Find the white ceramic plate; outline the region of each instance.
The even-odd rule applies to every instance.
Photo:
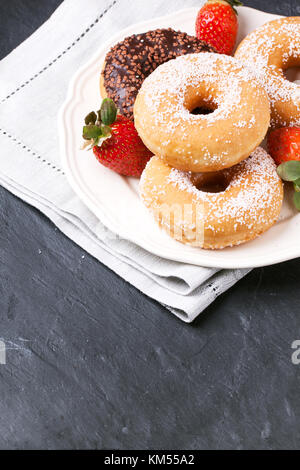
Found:
[[[138,193],[138,180],[122,177],[100,165],[93,156],[80,150],[83,118],[91,110],[97,108],[100,102],[99,81],[99,73],[107,51],[115,43],[134,33],[145,32],[152,29],[170,27],[193,34],[195,20],[198,9],[194,8],[180,11],[174,14],[135,25],[122,31],[108,43],[102,46],[90,61],[76,73],[70,84],[67,99],[59,115],[59,124],[61,153],[67,177],[75,192],[104,225],[118,235],[133,242],[156,255],[169,259],[207,267],[232,268],[256,267],[273,264],[300,256],[300,215],[293,207],[290,195],[286,194],[285,201],[280,220],[274,227],[261,237],[249,243],[240,246],[219,251],[208,251],[187,246],[175,241],[158,228],[151,216],[141,203]],[[240,31],[239,41],[255,28],[278,17],[246,7],[240,7],[239,12]]]

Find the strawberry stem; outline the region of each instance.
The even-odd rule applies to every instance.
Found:
[[[91,143],[90,144],[91,148],[95,146],[101,145],[103,141],[111,137],[111,125],[115,122],[117,115],[117,107],[111,99],[106,98],[102,102],[101,107],[97,114],[93,111],[88,114],[85,118],[85,125],[83,128],[83,132],[82,136],[85,141],[84,148],[87,146],[87,142]]]
[[[235,6],[241,6],[243,5],[242,2],[241,2],[238,0],[224,0],[228,2],[232,7]]]
[[[232,8],[237,15],[238,13],[235,7],[244,5],[238,0],[226,0]]]
[[[220,3],[228,3],[232,8],[237,15],[238,13],[235,7],[244,5],[238,0],[221,0]],[[208,0],[207,4],[208,3],[218,3],[218,0]]]

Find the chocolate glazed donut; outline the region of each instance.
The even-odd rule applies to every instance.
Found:
[[[106,57],[104,67],[101,76],[101,94],[110,98],[114,101],[118,108],[120,113],[133,120],[133,106],[138,92],[146,78],[160,65],[179,56],[187,54],[205,52],[215,52],[215,49],[206,43],[194,37],[182,32],[177,32],[170,28],[168,29],[159,29],[145,33],[127,37],[124,41],[117,44],[109,51]]]

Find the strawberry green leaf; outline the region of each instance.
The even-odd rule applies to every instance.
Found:
[[[113,101],[111,99],[107,98],[103,100],[100,110],[100,116],[101,120],[104,125],[109,126],[113,124],[115,122],[117,114],[117,108]]]
[[[91,147],[92,149],[94,146],[98,146],[101,138],[100,136],[92,140]]]
[[[300,192],[295,192],[294,197],[294,203],[298,211],[300,211]]]
[[[95,112],[90,112],[85,118],[85,123],[86,125],[93,124],[93,125],[95,124],[97,120],[97,116]]]
[[[91,124],[88,125],[83,127],[83,138],[86,140],[96,139],[102,136],[102,129],[99,127],[95,125]]]
[[[244,5],[238,0],[224,0],[228,3],[229,3],[231,7],[232,7],[236,14],[237,14],[237,11],[235,7]]]
[[[101,125],[102,137],[102,138],[106,138],[111,136],[112,130],[110,126],[105,125]]]
[[[300,179],[300,161],[288,161],[278,166],[277,171],[278,175],[285,181],[295,181],[299,179]]]

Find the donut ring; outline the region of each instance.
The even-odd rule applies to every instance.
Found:
[[[101,96],[111,98],[119,109],[120,113],[133,120],[133,106],[138,92],[145,78],[149,75],[160,65],[167,61],[188,53],[215,52],[215,49],[207,43],[185,33],[168,28],[170,29],[158,29],[144,33],[127,37],[121,42],[112,47],[106,56],[104,66],[101,74],[100,85]]]
[[[137,97],[134,108],[134,116],[136,129],[147,147],[171,166],[183,171],[200,172],[218,171],[233,166],[249,156],[252,151],[261,143],[268,129],[270,120],[269,100],[266,93],[254,79],[250,71],[232,57],[210,53],[186,55],[166,63],[157,68],[144,82]],[[206,115],[196,115],[191,112],[198,107],[210,108],[213,112]]]
[[[236,52],[235,57],[252,67],[257,78],[268,93],[271,104],[271,123],[272,127],[296,126],[300,125],[300,86],[287,80],[284,75],[284,71],[291,67],[300,66],[300,17],[288,17],[269,22],[257,29],[246,37],[239,46]]]
[[[146,206],[152,213],[159,224],[170,236],[183,243],[207,249],[219,249],[244,243],[253,239],[267,230],[275,223],[279,216],[283,199],[283,185],[276,171],[276,166],[273,159],[259,146],[250,157],[236,166],[213,175],[214,182],[223,185],[222,192],[205,192],[198,189],[194,184],[207,186],[212,178],[212,174],[194,175],[173,169],[156,156],[151,159],[145,169],[140,182],[140,191],[142,200]]]

